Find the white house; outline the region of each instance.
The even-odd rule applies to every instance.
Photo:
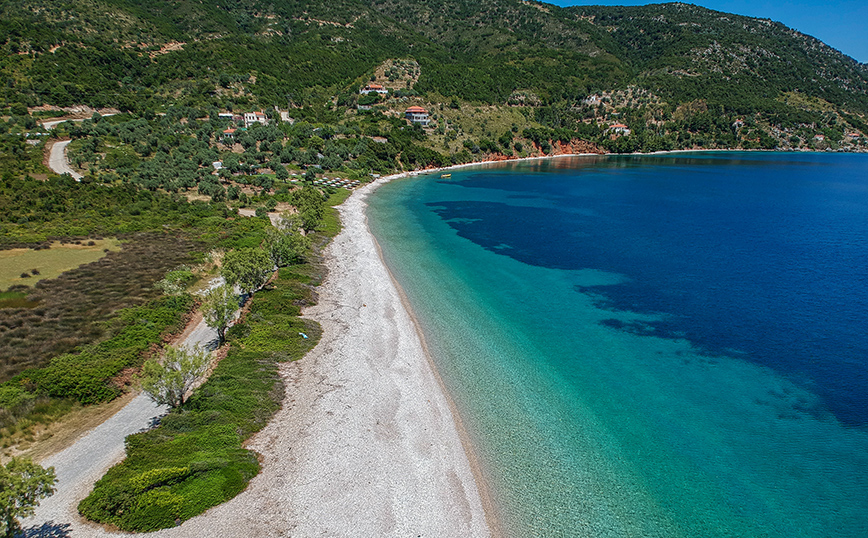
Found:
[[[405,112],[405,118],[411,122],[422,125],[423,127],[427,127],[430,121],[428,111],[424,108],[420,106],[410,106]]]
[[[609,129],[610,132],[621,135],[629,135],[631,132],[627,125],[618,123],[610,126]]]
[[[263,125],[268,125],[268,118],[264,113],[260,111],[261,112],[244,112],[244,122],[245,128],[249,128],[253,123],[259,123]]]
[[[388,94],[388,90],[383,87],[382,85],[376,84],[371,83],[362,88],[359,93],[366,95],[373,92],[379,94],[384,95]]]

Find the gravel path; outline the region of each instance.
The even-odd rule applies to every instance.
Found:
[[[145,394],[141,394],[105,422],[92,430],[70,447],[39,462],[45,467],[54,466],[58,480],[56,493],[41,502],[33,517],[21,521],[27,538],[61,538],[67,536],[87,536],[96,531],[97,535],[105,535],[101,530],[84,522],[77,512],[77,504],[89,494],[94,484],[112,466],[122,460],[125,454],[124,444],[125,436],[148,429],[169,409],[165,406],[157,406]],[[183,346],[188,347],[200,345],[213,350],[217,340],[217,333],[201,321],[183,334]]]
[[[83,176],[71,168],[66,157],[66,147],[72,141],[68,140],[66,141],[55,142],[51,147],[49,157],[48,165],[50,169],[59,174],[69,173],[75,180],[80,180]]]

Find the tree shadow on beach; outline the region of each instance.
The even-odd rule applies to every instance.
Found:
[[[31,527],[25,528],[23,534],[18,534],[17,537],[32,538],[69,538],[71,535],[71,525],[67,523],[57,523],[50,521],[40,525]]]

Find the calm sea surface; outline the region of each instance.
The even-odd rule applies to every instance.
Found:
[[[368,217],[388,265],[404,289],[421,324],[441,376],[458,408],[507,536],[683,537],[868,537],[868,155],[748,153],[696,154],[658,156],[569,158],[464,169],[443,180],[438,175],[394,181],[372,195]]]

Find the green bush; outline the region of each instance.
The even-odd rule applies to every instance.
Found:
[[[218,365],[210,377],[185,404],[169,413],[154,430],[129,436],[126,441],[127,459],[114,467],[96,484],[92,493],[79,504],[79,513],[92,520],[112,524],[126,531],[150,531],[175,525],[177,519],[186,520],[237,495],[260,470],[256,454],[243,448],[242,444],[251,435],[262,428],[279,408],[283,392],[277,369],[278,361],[299,359],[317,343],[321,329],[313,322],[300,319],[297,303],[311,301],[311,293],[301,277],[311,269],[295,266],[281,271],[271,287],[258,292],[252,297],[250,311],[246,321],[235,325],[228,333],[232,344],[226,357]],[[303,339],[297,332],[306,332],[309,338]]]

